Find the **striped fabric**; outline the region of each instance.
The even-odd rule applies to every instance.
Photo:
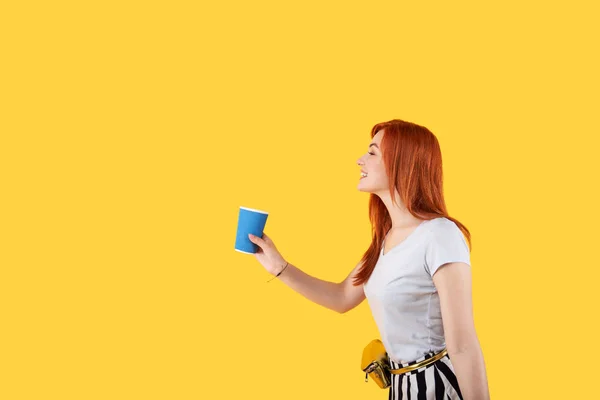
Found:
[[[391,384],[389,390],[389,400],[462,400],[462,395],[459,388],[452,364],[447,354],[442,358],[434,363],[422,368],[402,374],[391,374]],[[390,365],[391,369],[396,369],[412,365],[427,358],[434,356],[436,352],[431,352],[416,360],[406,363],[398,363],[390,359]]]

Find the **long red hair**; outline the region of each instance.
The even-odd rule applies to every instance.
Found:
[[[395,191],[397,190],[401,200],[411,214],[419,219],[428,220],[440,217],[444,217],[454,222],[460,229],[466,237],[471,249],[471,236],[469,230],[461,223],[448,215],[443,194],[442,156],[438,141],[434,134],[425,127],[398,119],[394,119],[389,121],[376,124],[371,131],[371,139],[380,130],[385,130],[380,146],[383,157],[386,173],[389,178],[391,199],[395,201]],[[392,225],[390,216],[385,205],[377,195],[371,193],[369,201],[369,216],[372,226],[372,240],[370,246],[361,259],[362,265],[353,281],[355,286],[365,283],[369,278],[378,260],[384,236],[388,232]]]

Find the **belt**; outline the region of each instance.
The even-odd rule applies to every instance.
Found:
[[[448,353],[446,348],[439,353],[429,358],[412,365],[398,369],[390,369],[391,374],[400,374],[415,370],[431,364],[439,360],[444,357]]]

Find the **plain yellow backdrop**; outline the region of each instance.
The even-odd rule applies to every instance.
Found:
[[[595,397],[597,324],[598,157],[598,8],[591,2],[282,2],[278,1],[228,2],[4,2],[0,7],[0,235],[0,399],[387,399],[387,392],[365,380],[359,368],[363,346],[378,335],[367,301],[343,316],[310,302],[277,280],[266,283],[270,276],[253,256],[233,251],[239,206],[269,210],[266,231],[289,262],[320,279],[342,281],[369,245],[368,194],[357,191],[359,169],[355,162],[367,149],[373,124],[397,117],[426,126],[438,137],[443,153],[445,194],[449,213],[469,227],[473,238],[472,261],[474,315],[493,399],[576,399]]]

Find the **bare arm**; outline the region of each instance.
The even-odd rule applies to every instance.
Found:
[[[441,267],[432,277],[439,294],[442,314],[442,319],[448,353],[454,367],[459,386],[465,400],[486,400],[490,398],[487,380],[485,363],[479,341],[476,334],[473,315],[470,265],[462,262],[451,262]]]
[[[319,279],[308,274],[291,264],[286,262],[277,249],[270,237],[263,232],[262,238],[249,234],[249,239],[260,247],[254,255],[270,274],[275,275],[282,271],[278,279],[309,300],[322,306],[340,313],[345,313],[360,304],[365,298],[362,285],[353,286],[352,281],[362,263],[358,264],[350,273],[345,280],[339,283],[331,282]]]
[[[366,298],[362,284],[358,286],[354,286],[352,283],[362,264],[360,261],[349,274],[344,281],[341,282],[342,290],[344,299],[345,309],[344,313],[358,306]]]
[[[359,305],[365,298],[363,287],[362,285],[356,286],[352,286],[352,279],[360,267],[360,262],[350,273],[344,281],[337,283],[322,280],[307,274],[291,264],[288,265],[278,279],[294,290],[308,299],[320,305],[340,313],[344,313]]]

